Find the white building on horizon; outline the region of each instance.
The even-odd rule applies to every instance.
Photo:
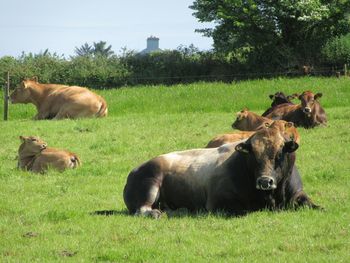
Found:
[[[159,47],[159,38],[158,38],[154,36],[151,36],[147,38],[147,45],[146,49],[142,50],[140,53],[141,55],[150,53],[156,51],[162,51]]]

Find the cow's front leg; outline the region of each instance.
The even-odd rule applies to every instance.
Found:
[[[299,191],[301,192],[296,193],[293,198],[292,201],[292,206],[295,208],[303,207],[304,206],[308,207],[312,209],[319,209],[323,210],[324,209],[320,206],[315,204],[307,195],[304,191]]]

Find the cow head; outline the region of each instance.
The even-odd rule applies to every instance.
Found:
[[[277,92],[273,95],[269,95],[269,97],[272,101],[271,106],[273,107],[277,105],[285,103],[289,103],[290,101],[287,97],[283,92]]]
[[[38,153],[47,148],[47,143],[39,138],[40,137],[32,136],[21,136],[19,137],[22,143],[20,147],[20,150],[29,153],[37,154]]]
[[[240,129],[244,130],[245,125],[246,125],[248,114],[248,108],[243,108],[241,111],[237,112],[235,121],[234,122],[232,125],[232,128]]]
[[[288,175],[290,163],[289,154],[297,150],[298,144],[294,141],[286,141],[279,129],[273,127],[271,128],[267,128],[260,130],[253,135],[245,142],[238,144],[235,149],[237,151],[246,155],[248,159],[248,165],[254,169],[255,183],[256,188],[260,190],[272,190],[277,188],[278,183],[284,179]]]
[[[313,94],[311,91],[304,91],[298,98],[300,99],[301,103],[301,108],[304,113],[309,116],[312,112],[314,107],[315,102],[317,99],[322,97],[322,93]]]
[[[32,77],[34,78],[23,80],[15,90],[11,93],[10,98],[10,99],[13,104],[18,103],[29,103],[30,101],[31,96],[31,92],[29,88],[33,83],[37,83],[37,77]]]
[[[274,128],[279,130],[286,141],[294,141],[299,144],[300,140],[300,136],[296,128],[293,123],[294,122],[289,122],[282,120],[275,120],[270,126],[270,128]]]

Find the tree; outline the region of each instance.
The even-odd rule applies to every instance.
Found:
[[[106,46],[106,42],[105,41],[102,41],[98,42],[94,42],[92,46],[87,43],[86,43],[79,48],[77,46],[75,49],[75,53],[79,56],[95,56],[109,57],[113,55],[115,53],[111,50],[112,48],[112,46],[110,44],[107,48]]]
[[[75,47],[75,53],[79,56],[89,56],[93,55],[94,50],[92,46],[91,46],[87,43],[85,43],[85,44],[80,47],[81,48]]]
[[[107,48],[106,46],[106,42],[105,41],[102,41],[98,42],[94,42],[93,45],[94,46],[93,51],[94,55],[97,56],[109,57],[115,53],[111,50],[112,48],[112,46],[110,44]]]
[[[205,35],[213,38],[215,50],[219,52],[243,55],[249,60],[263,65],[274,64],[278,67],[289,64],[308,64],[315,63],[318,59],[318,55],[323,45],[332,37],[343,35],[350,32],[350,0],[283,0],[279,1],[265,0],[196,0],[190,8],[196,11],[192,14],[201,22],[214,22],[216,27],[197,30]]]

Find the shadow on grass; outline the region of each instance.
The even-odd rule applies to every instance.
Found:
[[[183,217],[192,218],[203,218],[212,217],[228,219],[237,218],[241,218],[251,214],[262,212],[266,212],[275,213],[286,211],[298,211],[293,209],[280,210],[272,211],[267,209],[263,209],[255,211],[241,211],[238,213],[230,213],[223,211],[212,212],[208,212],[204,210],[197,211],[195,212],[188,210],[184,208],[181,208],[176,210],[168,210],[162,211],[161,217],[170,218],[185,218]],[[114,216],[118,215],[129,216],[133,216],[126,210],[96,210],[98,211],[91,212],[90,215],[101,216]],[[319,211],[324,211],[323,209]]]
[[[119,210],[121,211],[115,210],[100,210],[92,212],[91,211],[90,215],[105,216],[123,215],[127,215],[126,216],[130,215],[127,210]]]

